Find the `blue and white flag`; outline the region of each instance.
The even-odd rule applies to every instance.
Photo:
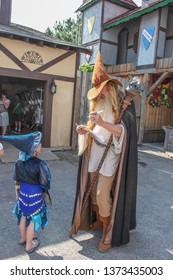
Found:
[[[149,27],[144,29],[142,32],[142,38],[144,46],[146,50],[148,49],[151,43],[154,36],[155,27],[153,26],[154,27]]]

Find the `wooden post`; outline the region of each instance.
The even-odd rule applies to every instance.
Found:
[[[77,78],[76,91],[75,96],[76,96],[74,108],[74,119],[73,123],[74,123],[72,138],[72,149],[75,149],[77,145],[77,135],[76,130],[75,123],[80,124],[86,124],[88,120],[88,103],[87,94],[88,92],[91,87],[91,81],[92,73],[85,72],[81,72],[79,69],[77,72]]]
[[[147,93],[148,96],[160,83],[161,85],[161,83],[169,74],[169,72],[164,72],[157,80],[148,90]]]
[[[148,91],[148,86],[149,76],[146,72],[146,74],[144,74],[143,78],[143,82],[140,84],[142,84],[141,89],[141,107],[140,122],[139,129],[138,144],[142,144],[143,142],[144,133],[145,123],[146,104],[146,98]]]
[[[53,96],[49,91],[49,90],[51,79],[51,75],[48,80],[46,82],[44,88],[44,92],[43,109],[43,124],[42,128],[43,142],[43,147],[50,147],[51,145],[51,130],[52,112]]]
[[[80,124],[86,124],[88,120],[87,118],[88,116],[88,103],[87,94],[89,90],[92,86],[91,83],[92,73],[87,72],[83,72],[82,84],[81,91],[81,96],[80,113]]]
[[[82,72],[78,70],[77,72],[76,81],[75,95],[74,112],[73,126],[72,133],[72,143],[71,145],[72,149],[75,149],[77,145],[77,138],[76,127],[75,123],[79,123],[80,117],[80,106],[81,90],[81,84]]]

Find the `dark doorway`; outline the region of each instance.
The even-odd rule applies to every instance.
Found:
[[[34,131],[38,131],[36,130],[42,131],[43,119],[43,107],[44,95],[45,81],[42,81],[29,79],[10,77],[0,76],[0,88],[6,90],[8,99],[10,99],[11,103],[8,110],[9,116],[9,126],[7,132],[9,134],[16,133],[14,127],[15,126],[13,110],[14,106],[15,96],[17,94],[19,95],[22,101],[22,107],[23,105],[22,114],[22,124],[21,133],[28,133]]]

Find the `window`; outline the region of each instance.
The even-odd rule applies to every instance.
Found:
[[[118,45],[117,60],[117,64],[125,64],[127,61],[127,55],[128,39],[129,31],[125,28],[124,28],[119,32],[118,39]]]

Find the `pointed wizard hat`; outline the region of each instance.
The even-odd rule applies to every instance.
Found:
[[[101,91],[108,81],[111,81],[120,86],[122,86],[121,82],[107,74],[104,67],[100,51],[99,50],[96,59],[93,73],[92,78],[92,83],[93,87],[89,90],[87,96],[89,100],[91,100],[97,97]]]
[[[0,136],[0,139],[6,140],[5,141],[18,149],[22,152],[29,156],[32,156],[36,150],[40,143],[41,142],[42,134],[42,133],[38,131],[29,134],[19,135],[10,135]]]

